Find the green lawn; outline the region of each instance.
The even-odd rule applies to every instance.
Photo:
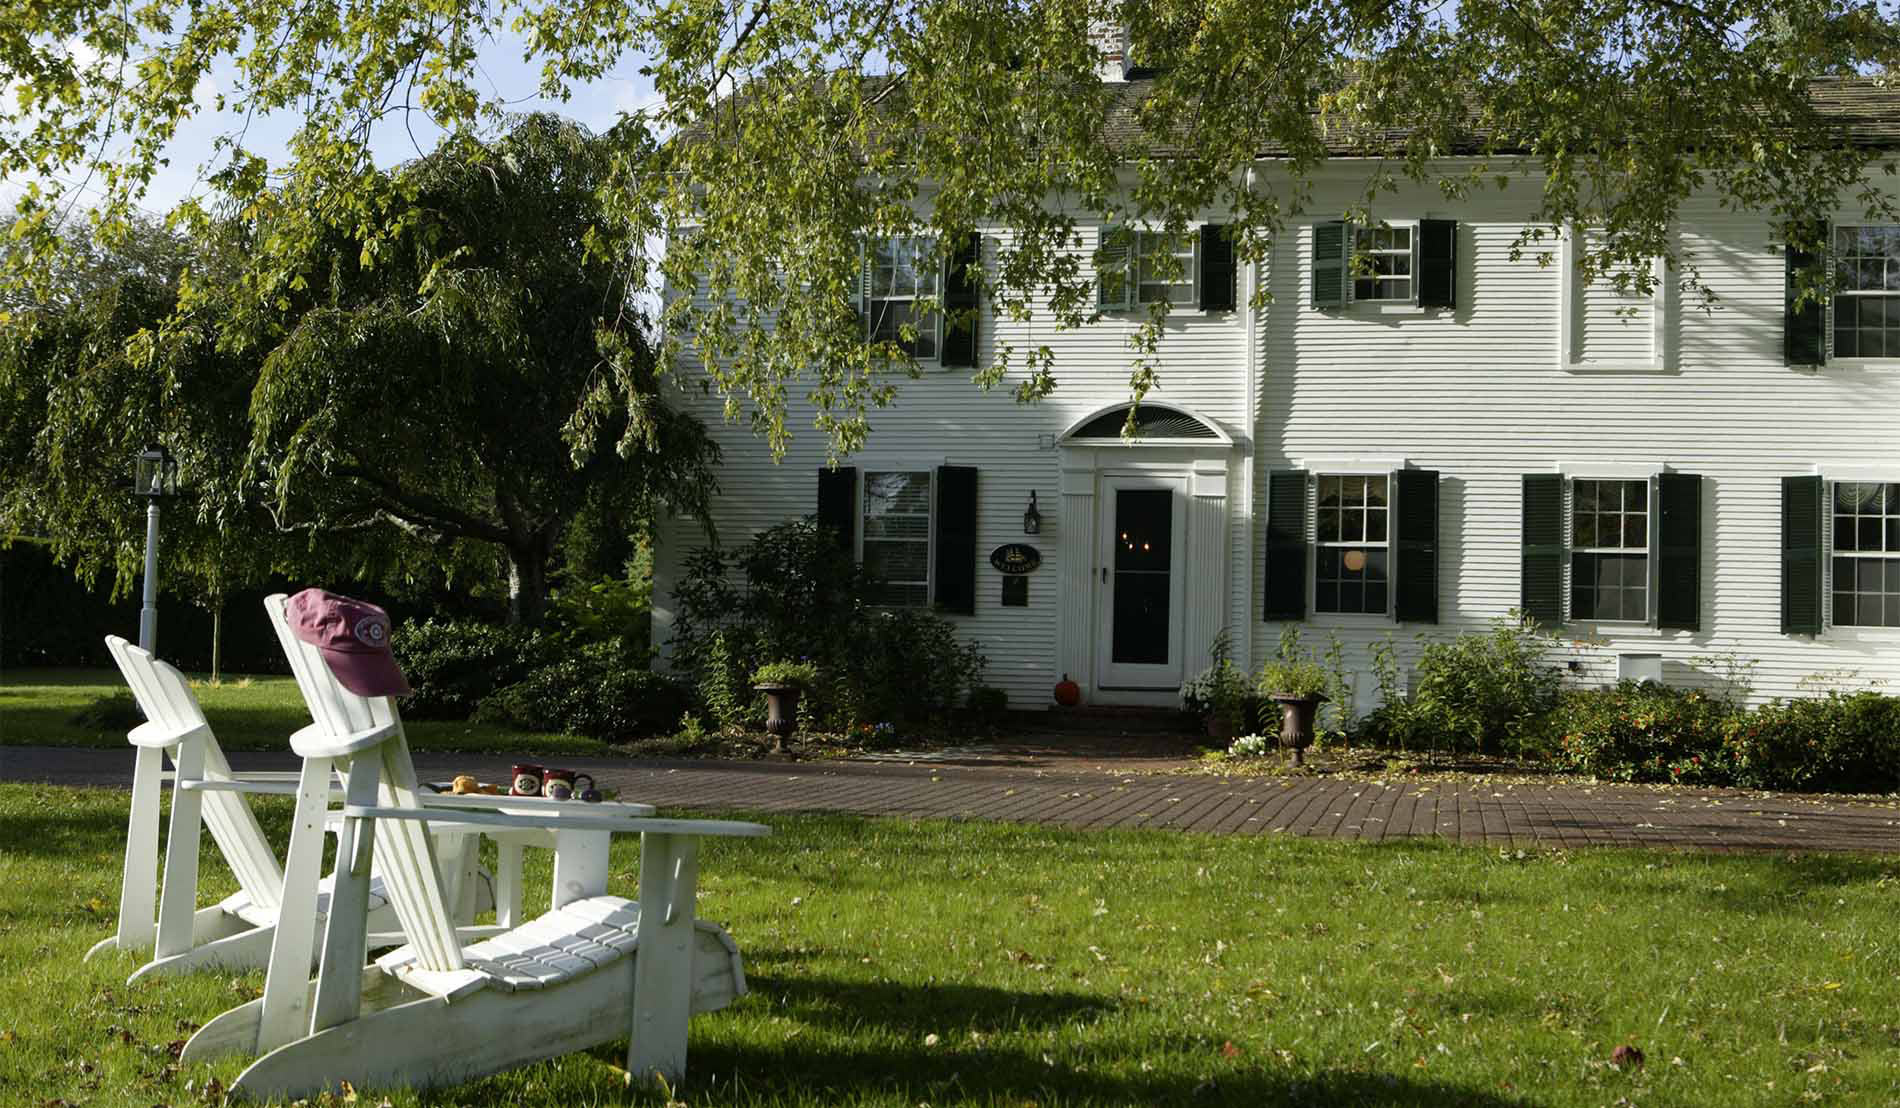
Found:
[[[124,743],[127,722],[81,721],[86,708],[102,700],[121,700],[126,710],[136,711],[116,669],[14,669],[0,675],[0,744],[72,747],[116,746]],[[194,690],[225,750],[285,750],[289,735],[310,721],[293,679],[287,676],[237,677],[213,685],[194,677]],[[610,745],[578,736],[521,732],[493,724],[469,721],[404,720],[412,750],[443,752],[531,752],[548,755],[612,753]]]
[[[1418,842],[1374,846],[1289,839],[1214,838],[1166,832],[1074,833],[1003,825],[768,815],[779,834],[768,840],[708,840],[702,862],[701,915],[727,923],[745,953],[754,995],[693,1023],[689,1080],[675,1094],[686,1105],[1478,1105],[1685,1105],[1894,1104],[1900,1094],[1900,956],[1895,952],[1900,883],[1888,858],[1740,857],[1602,850],[1522,854]],[[0,1103],[31,1105],[198,1105],[208,1080],[230,1081],[240,1064],[173,1071],[166,1045],[259,988],[259,976],[211,975],[122,985],[130,959],[80,964],[81,953],[112,928],[125,801],[123,792],[3,785],[0,804]],[[543,1064],[425,1098],[395,1090],[391,1103],[581,1105],[662,1101],[621,1089],[617,1047]],[[617,840],[613,887],[632,890],[638,844]],[[1647,1066],[1627,1073],[1607,1064],[1613,1048],[1629,1041],[1646,1051]],[[205,896],[231,886],[208,850]],[[261,804],[270,833],[281,836],[288,806]]]

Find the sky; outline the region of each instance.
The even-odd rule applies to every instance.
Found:
[[[217,137],[243,131],[245,148],[268,158],[275,167],[286,161],[286,143],[300,120],[293,112],[253,119],[246,125],[241,113],[215,110],[216,95],[229,79],[233,68],[227,63],[217,66],[195,94],[199,114],[182,124],[166,152],[170,162],[151,181],[139,205],[152,215],[161,215],[192,195],[203,195]],[[514,111],[550,110],[598,131],[614,123],[621,114],[653,105],[657,100],[650,80],[639,75],[642,59],[630,54],[611,75],[575,89],[569,101],[551,101],[537,96],[538,65],[524,62],[522,39],[512,37],[491,41],[478,57],[486,95],[503,98]],[[372,148],[379,166],[393,166],[429,150],[440,136],[418,112],[406,127],[399,117],[386,121],[375,134]],[[59,179],[69,187],[82,189],[80,208],[99,198],[99,190],[87,182],[82,168],[63,172]],[[0,180],[0,205],[8,209],[27,185],[25,179]]]

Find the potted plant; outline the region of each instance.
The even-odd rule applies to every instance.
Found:
[[[1201,718],[1209,738],[1225,742],[1251,726],[1255,695],[1244,673],[1227,660],[1223,659],[1183,684],[1179,692],[1184,709]]]
[[[1329,683],[1327,671],[1322,664],[1308,653],[1283,647],[1281,655],[1263,664],[1258,683],[1259,691],[1280,705],[1282,714],[1281,745],[1292,751],[1292,764],[1303,765],[1303,751],[1312,742],[1318,705],[1326,701],[1325,691]]]
[[[751,676],[753,688],[766,694],[768,701],[767,731],[774,736],[774,752],[784,753],[786,741],[796,730],[796,711],[800,696],[817,682],[816,666],[808,662],[775,661],[759,666]]]

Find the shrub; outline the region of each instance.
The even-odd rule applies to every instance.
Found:
[[[549,599],[548,622],[555,635],[568,643],[613,642],[645,659],[649,652],[651,578],[601,576],[596,578],[571,578]]]
[[[792,686],[802,690],[810,689],[818,683],[817,668],[808,662],[773,661],[759,666],[751,673],[750,680],[753,685],[781,685]]]
[[[1733,723],[1744,714],[1699,690],[1674,689],[1652,683],[1623,682],[1613,687],[1563,692],[1549,720],[1556,743],[1556,759],[1567,767],[1608,780],[1675,782],[1689,784],[1727,784],[1733,780],[1733,761],[1724,747]]]
[[[675,682],[644,669],[644,655],[610,642],[585,645],[531,672],[522,680],[496,691],[481,702],[476,718],[537,731],[555,731],[581,735],[611,742],[670,731],[691,707],[691,694]]]
[[[1008,693],[1000,688],[985,686],[978,686],[971,689],[968,698],[968,708],[980,721],[991,722],[999,720],[1008,709]]]
[[[552,644],[538,631],[475,622],[432,620],[398,626],[391,639],[392,652],[414,691],[401,705],[406,717],[424,719],[465,719],[472,715],[483,698],[504,687],[523,680],[532,671],[552,658]]]
[[[146,722],[146,717],[129,691],[120,690],[110,693],[93,697],[71,717],[71,723],[102,732],[119,732],[128,731]]]
[[[1277,655],[1263,663],[1257,682],[1258,692],[1268,696],[1280,695],[1293,696],[1326,695],[1333,686],[1332,676],[1321,660],[1300,644],[1298,627],[1290,625],[1283,628]]]
[[[1257,696],[1246,674],[1226,659],[1222,660],[1183,683],[1179,693],[1184,709],[1204,720],[1215,717],[1223,719],[1234,732],[1244,731],[1252,723]]]
[[[931,613],[914,609],[879,609],[865,602],[866,581],[858,566],[840,555],[835,536],[806,519],[769,529],[736,551],[702,550],[688,555],[678,590],[673,655],[675,667],[689,676],[715,719],[725,727],[745,726],[763,716],[763,699],[749,688],[754,667],[784,657],[810,659],[819,677],[801,701],[800,716],[818,730],[845,731],[862,722],[899,720],[913,723],[944,720],[964,704],[970,689],[979,683],[985,660],[976,646],[959,641],[954,624]]]
[[[1423,733],[1453,749],[1492,752],[1540,747],[1543,717],[1556,705],[1562,671],[1544,659],[1552,639],[1538,631],[1534,622],[1515,615],[1495,620],[1489,633],[1467,633],[1450,640],[1426,643],[1416,667],[1414,691],[1406,710],[1388,724],[1413,737]]]
[[[1877,792],[1900,790],[1900,699],[1869,692],[1845,694],[1834,692],[1824,697],[1772,702],[1731,721],[1722,746],[1736,784],[1752,787]]]

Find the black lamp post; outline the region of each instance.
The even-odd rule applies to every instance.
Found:
[[[147,447],[135,457],[132,494],[147,499],[147,531],[144,568],[143,599],[139,631],[139,646],[149,652],[156,652],[156,631],[157,559],[159,536],[160,501],[178,494],[177,461],[163,446],[155,444]]]

